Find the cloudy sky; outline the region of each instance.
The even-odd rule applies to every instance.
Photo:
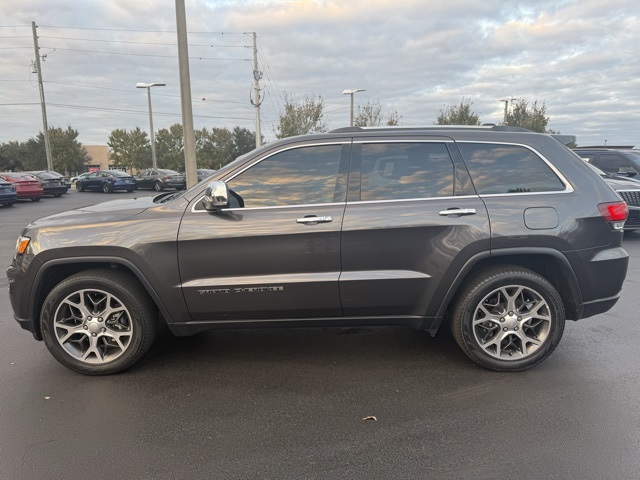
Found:
[[[640,145],[640,2],[636,0],[325,0],[186,0],[194,127],[245,127],[255,131],[255,110],[250,101],[253,72],[251,31],[257,33],[259,68],[263,73],[262,134],[271,141],[286,94],[302,100],[306,95],[322,96],[330,129],[345,126],[349,123],[349,97],[341,95],[344,89],[365,88],[355,96],[355,105],[379,101],[385,110],[399,112],[402,126],[432,125],[441,109],[469,98],[483,123],[501,123],[505,97],[546,103],[550,129],[577,135],[579,144]],[[167,83],[152,90],[155,130],[181,122],[175,7],[173,0],[0,0],[0,142],[29,139],[43,129],[36,75],[31,66],[34,56],[31,22],[37,23],[49,125],[59,127],[73,126],[84,144],[105,144],[112,129],[149,128],[146,90],[134,88],[137,82]]]

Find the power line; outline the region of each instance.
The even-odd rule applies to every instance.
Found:
[[[177,32],[173,30],[149,30],[127,29],[98,28],[90,27],[55,26],[46,25],[38,25],[42,28],[66,29],[85,30],[102,31],[125,32],[150,33],[167,33],[176,34]],[[228,35],[244,35],[244,32],[187,32],[190,34],[207,34],[211,35],[215,34]]]
[[[124,89],[120,89],[90,85],[77,84],[71,83],[51,81],[46,81],[43,83],[88,88],[111,91],[122,92],[126,93],[139,95],[141,93],[137,90],[132,89],[130,90]],[[219,103],[224,103],[245,105],[246,102],[230,101],[226,100],[206,99],[208,101]],[[180,95],[165,94],[157,92],[159,93],[154,93],[154,97],[157,96],[171,97],[176,98],[180,98]],[[201,101],[203,97],[193,97],[191,101]]]
[[[147,116],[149,111],[141,111],[125,109],[118,109],[101,107],[85,106],[64,104],[50,103],[48,101],[47,105],[62,108],[76,109],[80,110],[101,111],[121,113],[138,114]],[[219,119],[234,120],[254,120],[249,118],[235,117],[212,116],[208,115],[194,115],[194,117]],[[181,116],[181,113],[175,113],[157,112],[153,111],[153,116]]]
[[[54,39],[78,41],[95,42],[107,43],[124,44],[146,45],[169,46],[177,46],[177,43],[142,42],[132,41],[108,40],[98,39],[94,39],[71,37],[41,36],[38,38],[47,39]],[[209,47],[232,48],[251,48],[249,45],[231,45],[209,44],[190,44],[189,47]],[[1,38],[20,38],[18,37],[0,37]]]
[[[168,58],[178,58],[178,56],[151,54],[128,53],[126,52],[120,52],[98,51],[94,50],[74,49],[62,48],[47,46],[43,46],[40,48],[48,48],[54,51],[70,51],[74,52],[95,53],[117,55],[142,56],[143,57]],[[234,58],[203,57],[189,57],[189,59],[194,60],[210,60],[233,61],[251,61],[250,59]]]

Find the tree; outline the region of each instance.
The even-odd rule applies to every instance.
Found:
[[[83,171],[85,163],[91,159],[82,145],[77,139],[79,132],[70,126],[65,129],[54,127],[49,128],[49,137],[51,149],[52,167],[55,171],[68,174],[75,173]],[[44,134],[40,131],[36,137],[30,139],[24,143],[24,147],[27,153],[26,157],[22,163],[22,168],[26,170],[43,170],[47,169],[47,164],[44,141]]]
[[[274,132],[277,138],[285,138],[290,136],[326,132],[328,123],[325,119],[324,114],[324,100],[319,96],[317,100],[312,97],[307,95],[302,102],[296,101],[294,97],[285,94],[284,107],[284,113],[280,115],[279,123]]]
[[[545,133],[559,133],[546,128],[549,120],[549,116],[545,116],[546,112],[546,106],[544,102],[539,107],[536,99],[530,107],[526,99],[519,99],[511,102],[511,106],[506,116],[506,125],[520,127],[528,129],[534,132]]]
[[[232,130],[233,146],[233,157],[235,158],[249,152],[255,148],[256,140],[256,134],[245,128],[237,126]]]
[[[107,144],[109,147],[111,159],[113,160],[114,166],[138,170],[148,168],[152,162],[151,157],[150,142],[146,133],[137,127],[129,131],[122,129],[116,129],[111,132]]]
[[[159,167],[180,171],[185,171],[183,128],[181,124],[175,124],[167,129],[165,128],[158,131],[155,137],[157,161]]]
[[[17,141],[11,141],[0,145],[0,171],[19,171],[24,169],[24,164],[28,163],[29,153],[25,144]]]
[[[357,114],[354,120],[354,125],[359,127],[372,126],[380,126],[383,122],[389,126],[393,126],[397,125],[401,117],[396,111],[390,111],[383,115],[382,112],[382,107],[379,100],[372,102],[368,102],[363,106],[358,106]]]
[[[437,125],[480,125],[479,116],[473,112],[471,108],[473,104],[469,98],[463,98],[459,105],[447,105],[444,110],[442,108],[435,123]]]

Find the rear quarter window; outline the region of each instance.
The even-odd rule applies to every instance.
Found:
[[[457,143],[464,158],[476,190],[478,194],[497,194],[565,191],[565,186],[545,161],[534,152],[524,147],[516,145],[469,143]]]

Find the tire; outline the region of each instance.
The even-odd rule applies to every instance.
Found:
[[[160,181],[155,181],[154,184],[154,190],[159,192],[164,190],[164,187]]]
[[[55,199],[56,198],[59,198],[63,195],[59,193],[60,194],[54,194]]]
[[[6,202],[2,204],[4,205],[2,206],[7,207],[12,207],[14,204],[14,202]]]
[[[42,197],[31,197],[31,201],[33,202],[37,202],[41,200]]]
[[[135,190],[132,188],[130,188],[126,190],[128,193],[131,193]]]
[[[102,183],[102,191],[105,193],[111,193],[111,192],[113,189],[111,184],[107,182],[103,182],[105,183]]]
[[[67,278],[54,287],[45,300],[41,312],[41,327],[45,344],[52,355],[67,368],[88,375],[107,375],[123,371],[137,362],[151,346],[157,333],[157,309],[148,295],[135,278],[117,271],[100,269],[94,269],[77,273]],[[110,306],[108,313],[105,305],[108,301]]]
[[[452,333],[457,343],[470,359],[485,368],[496,371],[521,371],[537,365],[549,356],[557,346],[563,334],[565,322],[565,313],[562,299],[553,285],[537,273],[518,266],[506,265],[486,269],[473,276],[461,288],[455,302],[450,320]]]
[[[76,188],[78,192],[83,192],[84,190],[84,188],[81,182],[76,182]]]

